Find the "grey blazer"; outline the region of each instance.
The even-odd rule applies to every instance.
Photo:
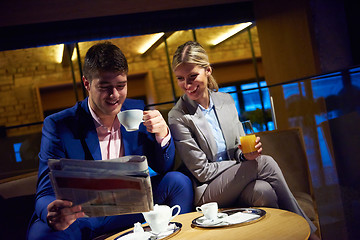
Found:
[[[245,135],[241,122],[240,123],[234,101],[230,95],[226,93],[216,92],[209,91],[215,107],[215,111],[226,143],[228,158],[229,160],[218,162],[216,160],[217,146],[211,130],[211,128],[197,103],[186,96],[188,95],[183,95],[169,113],[168,118],[171,133],[175,141],[176,149],[182,160],[193,176],[193,183],[195,186],[195,196],[194,203],[197,204],[209,183],[222,172],[240,161],[240,151],[237,147],[239,143],[239,137]]]

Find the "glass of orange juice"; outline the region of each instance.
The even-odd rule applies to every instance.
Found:
[[[255,149],[256,141],[256,137],[250,120],[249,120],[242,122],[243,127],[246,135],[240,137],[240,141],[243,153],[249,153],[257,151],[256,147]]]

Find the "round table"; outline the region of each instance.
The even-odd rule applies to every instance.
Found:
[[[294,213],[280,209],[268,208],[259,208],[266,211],[266,214],[264,218],[252,224],[218,228],[208,228],[192,227],[191,224],[192,220],[202,215],[201,213],[193,212],[179,215],[172,220],[172,222],[178,222],[182,224],[182,229],[175,235],[170,238],[172,240],[195,240],[212,240],[210,239],[219,240],[225,239],[228,240],[254,239],[289,240],[300,240],[308,239],[310,232],[310,227],[306,220],[302,217]],[[129,229],[111,236],[106,240],[112,240],[124,233],[130,230]]]

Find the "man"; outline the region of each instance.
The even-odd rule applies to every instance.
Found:
[[[127,60],[119,48],[109,42],[95,44],[88,51],[85,57],[83,83],[90,96],[73,107],[47,117],[44,121],[41,144],[37,191],[36,196],[35,212],[28,233],[28,239],[91,239],[102,234],[116,231],[133,226],[135,222],[144,220],[141,214],[134,214],[104,217],[85,218],[80,206],[74,206],[68,201],[56,199],[48,175],[49,169],[47,163],[49,159],[69,158],[73,159],[92,160],[109,159],[127,155],[145,155],[151,168],[159,174],[151,178],[153,188],[154,202],[171,206],[179,204],[184,212],[192,211],[193,193],[191,182],[186,176],[178,172],[169,172],[173,165],[175,150],[174,144],[167,125],[158,110],[144,111],[143,122],[138,131],[127,132],[118,120],[117,115],[120,111],[131,109],[144,109],[144,102],[139,100],[127,99],[127,77],[128,69]]]

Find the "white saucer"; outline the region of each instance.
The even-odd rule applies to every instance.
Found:
[[[206,226],[210,226],[217,225],[221,223],[222,223],[223,219],[224,218],[228,216],[228,214],[224,213],[218,213],[217,218],[217,219],[212,220],[208,219],[204,216],[200,217],[196,219],[196,223],[200,225]]]
[[[251,224],[256,222],[264,218],[266,214],[266,211],[261,209],[247,208],[235,208],[231,209],[225,210],[218,214],[218,218],[212,221],[207,219],[203,216],[196,218],[192,221],[192,226],[196,227],[209,228],[218,228],[232,226],[236,225],[241,226]]]
[[[114,240],[137,240],[162,239],[166,239],[177,234],[181,230],[182,226],[182,224],[177,222],[170,222],[168,226],[168,230],[159,234],[155,234],[151,232],[151,228],[148,226],[143,226],[144,232],[135,232],[134,234],[133,230],[130,230],[121,235],[117,238]]]
[[[161,239],[166,237],[172,234],[178,228],[175,223],[171,223],[167,226],[169,227],[164,231],[160,233],[156,234],[151,231],[149,232],[154,236],[156,236],[156,239]]]

